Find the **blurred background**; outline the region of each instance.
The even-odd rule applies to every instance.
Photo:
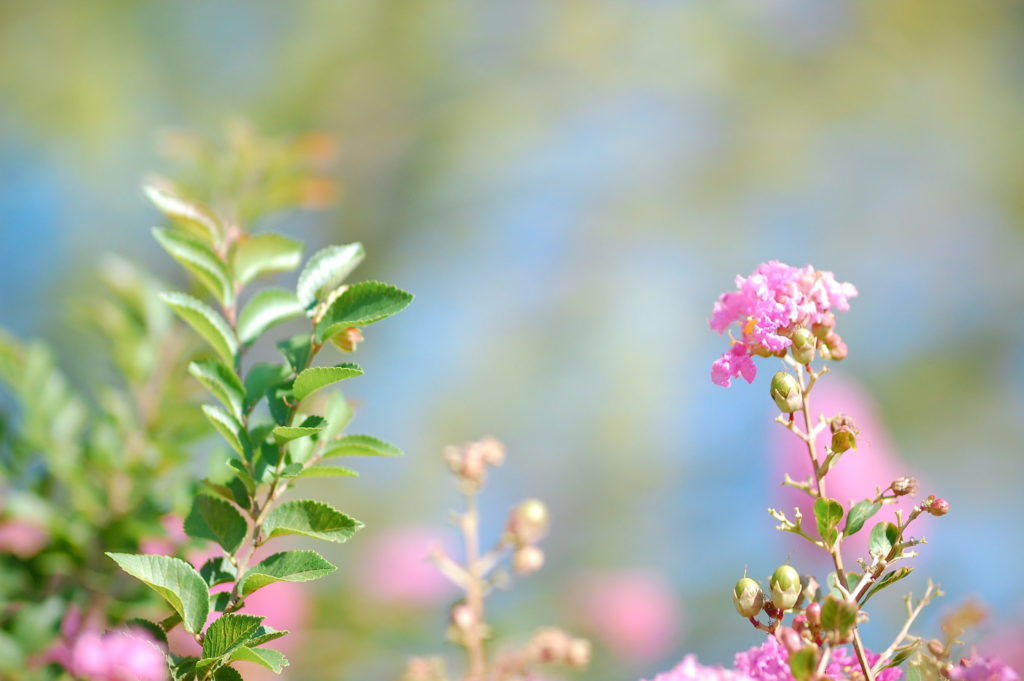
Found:
[[[1024,557],[1015,508],[1024,487],[1024,134],[1024,4],[1008,1],[935,3],[927,0],[569,1],[148,2],[105,0],[90,3],[0,3],[0,324],[20,337],[50,340],[73,381],[91,379],[88,346],[72,321],[79,296],[94,288],[102,253],[114,252],[175,283],[184,278],[151,238],[149,227],[162,221],[138,189],[147,171],[168,169],[156,152],[156,135],[167,127],[195,129],[216,139],[234,116],[274,135],[322,128],[340,139],[338,210],[282,215],[263,226],[320,245],[361,240],[370,254],[359,277],[384,279],[417,294],[408,312],[368,330],[358,360],[368,374],[345,388],[358,405],[356,429],[396,442],[407,452],[402,460],[360,462],[362,479],[323,486],[322,494],[365,522],[368,529],[330,556],[342,569],[288,606],[306,628],[284,679],[395,679],[407,655],[456,650],[442,641],[451,593],[412,573],[389,574],[436,536],[458,548],[446,518],[459,499],[441,460],[441,447],[491,434],[506,442],[510,455],[484,492],[485,536],[496,540],[509,507],[528,495],[546,500],[554,516],[545,569],[489,601],[494,626],[513,640],[546,623],[593,637],[596,661],[584,678],[606,681],[652,675],[691,651],[716,664],[762,640],[735,612],[727,593],[744,568],[762,579],[784,560],[825,573],[794,541],[775,532],[765,507],[791,505],[779,486],[786,454],[767,392],[773,362],[763,361],[755,384],[711,385],[710,365],[729,343],[706,326],[714,299],[763,260],[828,269],[861,291],[837,325],[851,351],[835,368],[829,400],[862,416],[862,451],[847,459],[854,481],[858,455],[880,474],[912,474],[951,503],[951,515],[927,525],[916,573],[874,603],[865,634],[869,647],[885,648],[903,607],[897,591],[921,591],[929,574],[950,594],[923,617],[919,632],[935,635],[939,616],[970,596],[990,613],[975,637],[1019,643],[1024,605],[1018,567]],[[862,479],[844,501],[892,481]]]

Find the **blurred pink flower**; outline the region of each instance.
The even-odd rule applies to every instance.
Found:
[[[750,677],[744,674],[718,667],[703,666],[698,663],[696,656],[691,654],[687,656],[672,670],[657,675],[650,681],[751,681]]]
[[[1020,681],[1019,677],[1013,669],[998,658],[992,657],[987,658],[981,657],[974,657],[969,660],[963,660],[959,666],[954,666],[949,673],[950,681]]]
[[[620,658],[638,662],[653,660],[665,654],[676,641],[681,624],[682,615],[678,606],[678,596],[670,586],[658,575],[640,571],[585,575],[574,588],[574,599],[582,624],[588,629]]]
[[[48,543],[49,535],[45,529],[35,524],[19,519],[0,520],[0,552],[12,553],[22,559],[27,559],[39,553]]]
[[[455,589],[439,572],[429,559],[431,550],[442,543],[437,532],[423,528],[402,528],[381,531],[367,540],[356,565],[356,579],[363,592],[371,599],[384,604],[418,607],[431,605],[450,596]]]
[[[788,653],[774,637],[768,637],[762,645],[737,654],[734,663],[736,670],[756,681],[795,681],[788,663]],[[852,678],[852,674],[860,668],[856,659],[846,647],[833,648],[832,658],[826,669],[826,677],[837,680]],[[879,673],[875,678],[879,681],[899,681],[903,674],[900,668],[889,668]],[[866,651],[868,661],[872,664],[878,661],[879,655],[870,651]]]
[[[83,623],[81,614],[76,607],[70,606],[60,627],[64,640],[57,644],[43,656],[46,661],[57,662],[75,677],[92,681],[164,681],[169,677],[164,652],[148,632],[140,629],[119,629],[100,635],[93,624]]]
[[[830,373],[817,382],[810,396],[811,411],[815,417],[821,412],[829,419],[840,413],[850,416],[859,430],[856,450],[847,451],[826,477],[828,497],[839,500],[848,511],[851,503],[876,496],[876,487],[885,488],[897,478],[913,474],[900,460],[870,398],[857,384],[837,373]],[[812,472],[806,444],[782,426],[772,422],[768,440],[768,447],[772,470],[770,485],[778,485],[786,472],[795,480],[805,480]],[[927,496],[926,486],[922,484],[920,494],[902,497],[897,504],[885,506],[865,524],[864,528],[844,545],[851,549],[845,552],[847,564],[854,564],[857,556],[867,557],[867,543],[871,528],[880,520],[892,520],[894,509],[901,508],[908,512],[913,505]],[[773,493],[771,505],[784,511],[792,518],[793,506],[799,506],[804,518],[804,526],[813,537],[817,534],[811,499],[802,491],[787,486],[777,495]],[[920,536],[928,523],[928,516],[921,516],[911,528],[910,535]],[[819,460],[829,435],[828,428],[818,438]],[[810,549],[810,545],[800,539],[799,546]]]
[[[177,555],[180,548],[188,539],[183,527],[183,519],[179,516],[172,514],[167,514],[161,517],[160,522],[165,532],[164,536],[146,538],[140,541],[139,549],[141,553],[151,555]]]

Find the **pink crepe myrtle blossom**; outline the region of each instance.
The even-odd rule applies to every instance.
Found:
[[[609,649],[620,658],[635,662],[655,660],[667,653],[677,638],[682,619],[677,595],[666,581],[656,574],[640,571],[620,572],[588,575],[579,579],[573,593],[577,611],[582,624]]]
[[[974,658],[961,660],[960,664],[949,669],[949,680],[954,681],[1020,681],[1020,677],[1015,670],[996,657],[972,657]]]
[[[101,634],[95,624],[95,617],[83,618],[79,610],[73,606],[67,611],[61,625],[62,640],[50,649],[44,656],[44,661],[57,663],[64,667],[72,676],[90,681],[164,681],[169,677],[164,651],[147,631],[135,628],[122,628]]]
[[[756,375],[753,356],[781,356],[792,343],[792,335],[799,328],[810,329],[837,358],[845,355],[845,348],[840,337],[833,331],[835,320],[832,310],[849,310],[849,298],[858,295],[853,284],[837,282],[831,272],[819,272],[810,266],[795,268],[776,261],[761,264],[749,277],[736,276],[737,291],[725,292],[715,304],[709,324],[712,330],[723,333],[735,322],[739,328],[739,339],[730,335],[732,347],[712,365],[712,381],[719,386],[730,387],[732,378],[741,377],[751,383]]]
[[[734,663],[736,671],[756,681],[795,681],[789,666],[787,650],[774,638],[769,637],[763,644],[737,654]],[[832,657],[825,671],[825,676],[836,681],[853,678],[862,672],[858,661],[844,646],[832,649]],[[877,681],[899,681],[902,677],[902,671],[898,668],[890,668],[880,672],[876,677]],[[874,664],[879,658],[878,654],[866,651],[869,663]]]
[[[649,681],[752,681],[750,677],[741,672],[729,670],[721,667],[704,666],[698,663],[696,656],[691,654],[687,656],[672,670],[657,675]]]

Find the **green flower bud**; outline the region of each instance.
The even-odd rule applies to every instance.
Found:
[[[839,414],[830,421],[830,428],[832,435],[831,450],[837,453],[842,453],[851,449],[855,450],[857,446],[855,437],[859,432],[855,426],[851,418],[843,414]]]
[[[817,339],[811,331],[804,327],[800,327],[794,331],[791,337],[792,342],[791,351],[793,358],[798,362],[805,365],[810,363],[814,358]]]
[[[801,408],[802,404],[801,394],[799,385],[796,379],[791,375],[783,371],[779,371],[774,376],[771,382],[770,389],[770,395],[780,410],[784,413],[791,413]]]
[[[733,594],[733,599],[737,612],[742,616],[747,618],[756,616],[762,609],[764,602],[762,589],[756,581],[748,577],[744,577],[737,582]]]
[[[782,565],[775,571],[770,580],[770,584],[772,596],[772,603],[781,610],[788,610],[794,608],[800,599],[803,586],[799,574],[796,569],[789,565]]]

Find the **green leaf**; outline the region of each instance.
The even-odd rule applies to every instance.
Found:
[[[204,488],[231,502],[235,503],[244,510],[248,510],[250,506],[249,492],[244,483],[236,476],[231,476],[229,480],[223,484],[215,483],[205,478],[202,482]]]
[[[215,359],[207,359],[189,363],[189,373],[194,377],[231,411],[235,418],[241,418],[245,394],[245,390],[240,380],[233,370],[221,362]]]
[[[217,669],[213,677],[213,681],[245,681],[238,671],[231,667],[227,666],[224,666]]]
[[[317,302],[336,289],[364,258],[365,253],[361,244],[357,242],[352,244],[329,246],[320,250],[311,257],[298,278],[296,293],[299,300],[304,309],[311,310]]]
[[[389,317],[401,311],[413,300],[413,295],[393,286],[378,281],[368,281],[351,285],[329,305],[321,320],[317,323],[315,331],[317,342],[323,342],[348,327],[368,325]]]
[[[130,630],[135,629],[145,631],[152,639],[152,641],[167,648],[168,644],[165,630],[159,624],[140,618],[130,618],[125,623],[125,627]]]
[[[848,601],[829,594],[822,605],[821,616],[822,629],[832,635],[832,640],[837,641],[846,640],[855,625],[858,609],[856,605]]]
[[[225,555],[207,560],[200,568],[199,573],[210,587],[225,583],[233,582],[237,576],[237,569]]]
[[[255,341],[263,332],[275,325],[301,315],[303,311],[294,295],[290,292],[280,289],[263,289],[251,299],[239,315],[237,327],[238,336],[243,345],[248,345]]]
[[[914,569],[910,567],[901,567],[886,574],[872,587],[868,591],[861,602],[863,604],[876,593],[902,579],[909,575]]]
[[[210,594],[210,607],[212,612],[224,612],[228,607],[231,600],[231,591],[221,591]]]
[[[354,434],[341,437],[328,445],[320,457],[325,459],[348,456],[380,456],[391,457],[402,456],[402,451],[394,445],[371,436]]]
[[[291,382],[287,382],[271,387],[267,392],[267,400],[270,413],[276,423],[281,426],[288,422],[291,416],[291,404],[294,404],[294,396],[292,393]]]
[[[205,581],[191,565],[177,558],[159,555],[137,555],[107,552],[107,555],[111,558],[127,573],[138,579],[154,590],[167,600],[181,618],[186,630],[194,634],[201,632],[209,612],[208,589]]]
[[[820,498],[815,501],[813,508],[817,521],[817,526],[819,534],[827,546],[833,546],[838,536],[837,527],[843,516],[843,507],[839,502],[832,499],[826,499]]]
[[[171,669],[171,672],[173,681],[195,681],[196,675],[196,666],[199,661],[198,657],[190,656],[179,659]]]
[[[234,291],[226,268],[223,263],[208,246],[183,234],[160,228],[153,228],[153,235],[160,245],[187,270],[193,274],[199,282],[225,306],[230,306],[234,298]]]
[[[253,366],[246,377],[245,382],[245,392],[246,396],[244,407],[248,411],[260,401],[271,387],[282,382],[292,373],[290,368],[283,365],[261,363]]]
[[[252,648],[244,646],[237,649],[232,655],[232,661],[245,661],[257,663],[277,674],[281,674],[282,668],[289,665],[287,658],[280,652],[276,650],[267,648]]]
[[[300,264],[304,247],[301,243],[277,234],[267,233],[251,237],[240,242],[233,253],[232,265],[236,280],[243,286],[260,275],[295,270]]]
[[[211,346],[224,362],[230,366],[234,366],[238,349],[237,341],[228,324],[216,311],[200,301],[186,294],[178,292],[165,292],[160,294],[160,298],[174,309],[177,314],[200,334]]]
[[[885,669],[897,667],[910,658],[919,648],[921,644],[920,639],[910,644],[897,648],[894,652],[892,657],[883,665],[881,669]]]
[[[215,659],[223,657],[248,641],[251,634],[255,632],[265,617],[243,614],[225,614],[211,624],[205,634],[203,642],[202,659]]]
[[[362,369],[353,363],[344,363],[333,367],[312,367],[304,370],[296,377],[293,387],[295,398],[300,401],[317,390],[342,380],[363,374]]]
[[[187,227],[194,233],[207,237],[214,244],[219,243],[222,235],[222,230],[218,220],[206,209],[171,193],[153,186],[145,186],[144,190],[149,199],[154,203],[159,210],[172,220]]]
[[[892,523],[883,521],[876,524],[872,530],[869,539],[869,551],[872,557],[877,557],[886,558],[892,550],[898,540],[899,534],[898,528]]]
[[[294,500],[282,504],[273,509],[264,520],[263,531],[267,538],[288,534],[296,534],[338,542],[347,541],[363,524],[326,504],[318,501],[308,500]]]
[[[882,503],[874,503],[869,500],[865,499],[852,507],[847,515],[847,522],[844,531],[844,536],[851,536],[860,530],[868,519],[869,519],[882,508]]]
[[[276,344],[276,346],[294,371],[298,372],[305,368],[309,360],[309,356],[311,351],[311,338],[309,333],[296,335],[281,341]]]
[[[251,498],[255,490],[255,480],[243,461],[236,458],[232,458],[227,461],[227,465],[236,472],[236,477],[242,484]]]
[[[806,681],[813,677],[817,664],[817,654],[814,648],[809,646],[801,649],[789,657],[789,665],[794,678],[798,681]]]
[[[280,638],[289,633],[287,630],[281,631],[276,630],[269,626],[263,625],[255,631],[247,643],[247,647],[256,647]]]
[[[241,593],[246,596],[265,586],[277,581],[298,582],[311,581],[325,576],[337,569],[318,553],[310,550],[296,550],[273,554],[248,570],[242,580]]]
[[[217,542],[227,553],[234,554],[241,545],[247,533],[247,524],[243,517],[232,504],[220,498],[203,493],[195,494],[190,512],[184,521],[184,528],[187,535],[196,538],[207,539]]]
[[[295,478],[306,478],[311,477],[315,478],[338,477],[358,477],[358,472],[347,468],[335,466],[312,466],[314,467],[305,468],[297,473]]]
[[[313,435],[321,431],[325,426],[324,421],[322,417],[312,416],[304,420],[300,426],[276,426],[272,432],[275,442],[280,445],[292,440]]]
[[[241,456],[245,457],[248,450],[243,427],[236,419],[221,408],[213,405],[203,405],[202,410],[214,426],[223,436],[234,450]]]

